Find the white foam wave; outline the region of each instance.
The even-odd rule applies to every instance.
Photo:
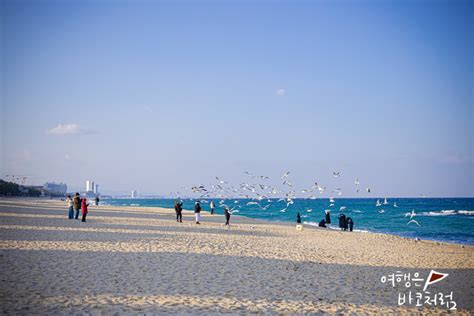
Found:
[[[308,222],[304,221],[303,224],[311,226],[319,227],[319,223],[313,222]],[[328,225],[327,225],[327,228],[334,230],[338,230],[339,232],[340,228],[338,226]],[[369,233],[368,232],[370,231],[364,230],[354,229],[353,232]]]
[[[442,211],[437,211],[423,212],[419,215],[424,216],[444,216],[457,215],[461,215],[474,216],[474,211],[462,210],[457,210],[459,211],[453,210],[440,210]]]

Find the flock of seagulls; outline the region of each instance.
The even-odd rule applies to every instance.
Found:
[[[215,177],[215,182],[209,186],[199,185],[193,186],[189,188],[184,188],[185,194],[190,190],[202,203],[206,203],[208,198],[215,198],[219,199],[218,205],[223,208],[227,208],[232,213],[237,213],[244,205],[248,206],[253,205],[262,210],[266,210],[273,204],[281,205],[278,212],[285,213],[292,206],[297,196],[302,194],[304,199],[314,200],[318,196],[326,192],[330,193],[328,208],[325,211],[329,212],[331,208],[335,206],[335,196],[339,196],[343,195],[342,189],[337,187],[331,190],[317,182],[307,188],[296,190],[292,181],[290,171],[286,171],[281,175],[279,180],[280,184],[276,185],[269,183],[270,177],[263,175],[256,175],[249,171],[243,172],[247,179],[237,185],[233,185],[218,176]],[[386,197],[382,203],[378,198],[375,205],[379,214],[385,214],[384,206],[390,205]],[[406,213],[405,217],[410,216],[407,225],[414,224],[421,226],[419,222],[413,219],[416,215],[413,209],[412,213]],[[361,184],[358,178],[354,180],[355,192],[359,193]],[[335,178],[341,178],[343,174],[339,171],[334,171],[331,175]],[[169,193],[177,198],[181,197],[181,192]],[[340,206],[339,211],[343,212],[348,208],[345,206]],[[371,188],[366,186],[365,191],[371,194]],[[309,213],[314,210],[307,208],[305,212]],[[393,202],[393,208],[398,208],[397,204]],[[242,199],[248,199],[248,202],[243,202]]]

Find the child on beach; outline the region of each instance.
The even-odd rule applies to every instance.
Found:
[[[353,221],[351,217],[348,217],[347,219],[347,223],[349,228],[349,232],[350,230],[352,233],[353,229]]]
[[[82,200],[82,207],[81,205],[82,213],[82,222],[86,222],[86,216],[88,212],[88,208],[89,204],[88,205],[87,200],[88,199],[84,198]]]
[[[66,200],[68,207],[68,219],[72,219],[74,218],[73,201],[70,195],[67,195],[67,199]]]

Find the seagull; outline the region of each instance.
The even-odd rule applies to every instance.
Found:
[[[398,206],[395,201],[393,205],[394,208],[398,208]]]
[[[333,172],[333,176],[336,178],[340,176],[340,172]]]
[[[281,179],[287,178],[289,176],[290,172],[288,171],[284,173],[281,177]]]
[[[360,183],[358,179],[355,180],[355,184],[357,187]]]
[[[342,211],[346,209],[346,206],[341,206],[340,209],[340,211]]]
[[[410,220],[417,215],[414,210],[414,208],[411,213],[405,213],[405,217],[410,216]]]
[[[287,208],[285,208],[279,211],[282,212],[283,213],[284,211],[285,213]]]
[[[335,201],[333,197],[330,197],[329,202],[331,203],[335,203]]]
[[[215,176],[217,177],[215,177],[217,181],[221,184],[223,184],[228,183],[224,181],[219,179],[219,177]]]
[[[386,211],[383,209],[379,210],[378,212],[382,214],[383,213]]]
[[[308,209],[305,211],[309,212],[312,212],[312,209]]]
[[[370,193],[371,191],[371,189],[370,188],[366,188],[367,193]]]
[[[418,226],[422,226],[415,220],[414,219],[410,220],[407,224],[407,225],[411,223],[414,223],[418,225]]]
[[[259,203],[257,202],[250,201],[252,202],[249,202],[245,205],[259,205]]]

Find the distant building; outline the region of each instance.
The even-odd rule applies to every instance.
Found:
[[[99,186],[100,185],[96,184],[95,183],[94,192],[97,196],[99,193],[99,188],[98,190]]]
[[[46,194],[57,196],[62,196],[66,194],[67,190],[67,185],[63,183],[48,182],[43,185],[43,188]]]
[[[139,195],[138,191],[134,190],[132,190],[131,194],[131,198],[138,198],[139,196]]]
[[[92,192],[93,194],[94,190],[94,182],[90,180],[87,180],[86,183],[86,192]]]

